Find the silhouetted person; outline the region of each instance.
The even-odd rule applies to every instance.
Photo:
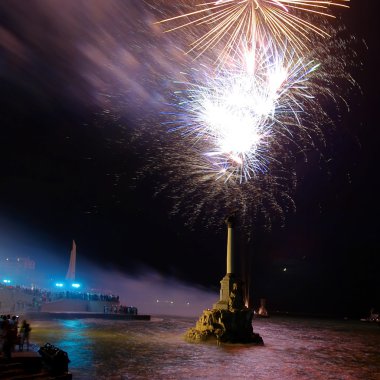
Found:
[[[15,349],[15,344],[17,343],[18,329],[18,317],[14,316],[12,316],[12,318],[10,320],[11,338],[12,344],[12,351],[16,350]]]
[[[29,339],[31,328],[29,324],[26,320],[23,320],[23,322],[20,329],[20,333],[21,337],[19,349],[21,350],[19,351],[23,351],[24,345],[26,342],[26,347],[28,352],[29,350]]]
[[[11,359],[11,355],[13,343],[13,336],[11,326],[8,319],[5,317],[4,319],[3,317],[2,332],[2,336],[1,336],[3,343],[2,349],[5,361],[6,360],[7,361]]]

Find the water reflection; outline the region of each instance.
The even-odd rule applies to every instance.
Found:
[[[91,367],[94,361],[93,354],[93,349],[96,345],[96,336],[93,331],[92,327],[87,320],[59,320],[55,321],[43,321],[33,325],[33,341],[41,345],[44,343],[48,342],[67,352],[69,355],[70,363],[68,367],[78,369],[83,369]]]
[[[254,330],[263,336],[265,346],[240,345],[193,344],[184,341],[183,335],[186,330],[194,325],[194,319],[186,318],[163,317],[155,318],[150,321],[113,321],[85,320],[33,322],[33,341],[42,345],[48,341],[68,352],[71,362],[69,367],[75,379],[175,379],[219,379],[234,378],[259,380],[264,379],[360,379],[374,380],[380,378],[380,330],[377,326],[345,321],[326,321],[273,318],[255,321]]]

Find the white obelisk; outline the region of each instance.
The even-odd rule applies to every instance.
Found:
[[[75,280],[75,275],[76,257],[76,244],[74,240],[73,239],[71,252],[70,256],[70,260],[68,270],[66,275],[66,279],[71,280]]]

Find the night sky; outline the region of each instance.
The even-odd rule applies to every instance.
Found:
[[[144,270],[155,270],[189,284],[200,285],[218,291],[219,282],[225,273],[226,231],[218,225],[215,230],[199,225],[187,227],[185,217],[169,215],[170,199],[154,198],[153,180],[146,179],[141,187],[136,178],[152,141],[138,142],[139,128],[153,127],[160,118],[170,87],[170,78],[176,71],[174,59],[187,60],[175,50],[175,35],[164,34],[154,23],[160,15],[141,0],[109,1],[8,0],[0,3],[0,255],[24,255],[35,259],[37,263],[45,261],[48,254],[67,262],[72,239],[77,243],[79,256],[107,270],[117,269],[131,276]],[[287,215],[285,227],[274,225],[271,231],[266,231],[258,224],[249,242],[237,233],[243,273],[250,273],[252,298],[267,297],[269,309],[344,315],[366,315],[371,307],[380,308],[379,210],[378,177],[379,43],[375,33],[378,21],[372,0],[352,0],[351,9],[339,11],[340,19],[332,22],[343,24],[355,38],[353,42],[357,64],[349,70],[361,88],[352,89],[347,100],[351,111],[343,110],[336,120],[336,131],[332,134],[326,161],[311,158],[297,168],[298,184],[294,197],[297,208],[295,213]]]

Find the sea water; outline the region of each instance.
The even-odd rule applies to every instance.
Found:
[[[69,368],[74,380],[87,379],[251,379],[259,380],[316,379],[346,380],[350,379],[380,380],[380,328],[375,324],[343,320],[322,320],[282,317],[254,320],[254,331],[260,334],[265,342],[263,346],[237,344],[189,343],[184,340],[183,335],[187,329],[194,326],[197,318],[171,317],[152,317],[151,321],[116,321],[91,319],[40,321],[32,321],[32,341],[40,346],[48,342],[67,352],[70,360]]]

